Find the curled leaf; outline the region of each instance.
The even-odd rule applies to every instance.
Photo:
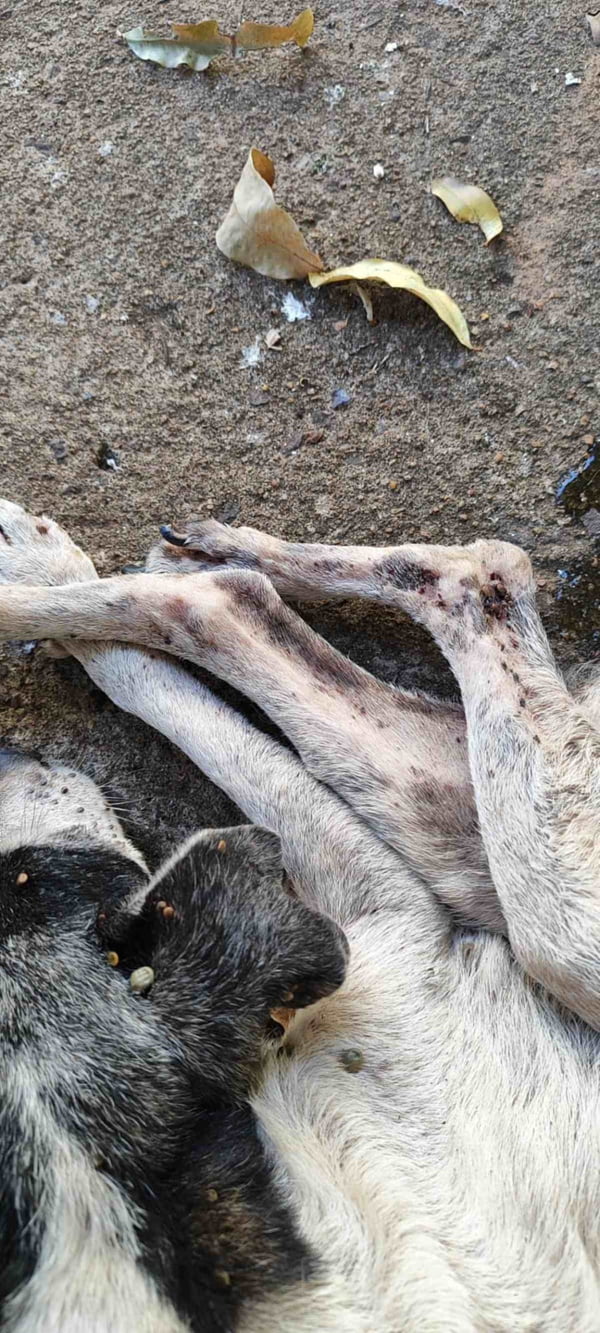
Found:
[[[408,291],[426,302],[450,328],[460,342],[465,346],[470,347],[471,343],[468,325],[460,309],[444,290],[428,287],[419,273],[413,269],[398,263],[379,259],[364,260],[348,267],[341,267],[326,273],[309,273],[309,280],[312,287],[316,288],[339,281],[359,282],[372,281],[383,282],[392,287]]]
[[[586,13],[586,20],[592,40],[596,46],[600,46],[600,10],[593,12]]]
[[[219,25],[216,20],[208,20],[195,24],[172,24],[173,30],[177,39],[195,49],[201,50],[211,60],[220,54],[233,52],[235,39],[220,32]]]
[[[313,33],[314,27],[314,17],[312,9],[308,8],[299,14],[295,20],[289,25],[282,26],[248,22],[243,23],[236,34],[235,41],[237,46],[246,50],[258,50],[277,47],[293,41],[300,47],[304,47]]]
[[[300,231],[289,214],[275,203],[272,187],[275,179],[275,168],[271,160],[257,149],[251,149],[234,193],[231,207],[216,235],[217,246],[227,257],[268,277],[281,279],[302,278],[324,268],[321,259],[309,249]]]
[[[361,302],[365,311],[367,321],[371,324],[375,324],[373,306],[371,297],[368,289],[361,286],[359,283],[353,282],[350,285],[353,292]]]
[[[182,35],[171,38],[165,38],[149,33],[145,33],[142,27],[133,28],[122,34],[130,49],[138,58],[155,63],[165,68],[176,68],[180,66],[187,66],[195,71],[205,70],[214,57],[232,46],[232,39],[219,34],[217,22],[209,22],[204,24],[194,25],[178,25],[179,34],[190,33],[198,29],[206,30],[203,35],[193,38]]]
[[[449,176],[432,181],[431,192],[442,201],[453,216],[458,220],[479,225],[488,243],[503,230],[502,219],[492,198],[478,186],[468,183],[462,183],[453,177]]]
[[[248,22],[243,23],[233,36],[222,33],[216,20],[208,20],[195,24],[173,24],[174,38],[164,38],[144,31],[142,27],[136,27],[122,34],[133,53],[141,59],[154,62],[166,68],[172,68],[185,65],[196,71],[205,69],[215,57],[225,53],[235,55],[238,49],[257,50],[279,47],[293,40],[300,48],[306,45],[314,29],[314,16],[311,9],[306,9],[289,25],[272,25]]]

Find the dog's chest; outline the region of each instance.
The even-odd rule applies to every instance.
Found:
[[[445,964],[407,973],[400,929],[395,942],[372,921],[353,938],[353,967],[348,985],[299,1036],[295,1054],[280,1057],[256,1107],[280,1165],[281,1179],[306,1234],[334,1278],[343,1275],[342,1286],[359,1323],[339,1321],[339,1327],[387,1333],[509,1328],[514,1333],[562,1328],[592,1331],[600,1326],[600,1247],[597,1240],[597,1201],[600,1189],[600,1064],[597,1035],[561,1016],[554,1006],[525,985],[503,942],[484,935],[457,947]],[[331,1302],[340,1301],[340,1283],[333,1281]]]

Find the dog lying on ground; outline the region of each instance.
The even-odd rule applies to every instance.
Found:
[[[600,1328],[600,684],[570,695],[553,661],[536,609],[530,562],[519,549],[496,541],[461,547],[343,548],[295,545],[212,522],[165,530],[142,575],[99,580],[91,563],[56,524],[2,501],[0,525],[0,638],[50,639],[76,658],[112,701],[162,731],[230,795],[256,827],[206,831],[188,841],[152,878],[95,785],[77,773],[8,752],[0,766],[0,948],[2,1328],[13,1333],[166,1333],[239,1329],[246,1333],[589,1333]],[[463,708],[385,686],[330,648],[278,596],[296,599],[370,597],[407,611],[432,631],[460,682]],[[254,699],[290,738],[295,754],[259,732],[170,658],[197,662]]]

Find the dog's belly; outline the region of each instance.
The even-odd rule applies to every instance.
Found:
[[[432,966],[417,966],[403,949],[404,923],[371,917],[351,931],[353,964],[348,984],[299,1033],[294,1054],[280,1056],[255,1106],[281,1167],[281,1182],[329,1278],[317,1293],[297,1290],[248,1315],[243,1333],[290,1333],[335,1329],[342,1333],[446,1333],[470,1330],[523,1333],[597,1333],[600,1322],[600,1036],[560,1011],[521,976],[504,942],[487,934],[457,936],[449,956]]]

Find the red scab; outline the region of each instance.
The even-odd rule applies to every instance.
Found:
[[[49,530],[47,525],[41,523],[36,525],[37,531],[40,535],[47,535]]]

